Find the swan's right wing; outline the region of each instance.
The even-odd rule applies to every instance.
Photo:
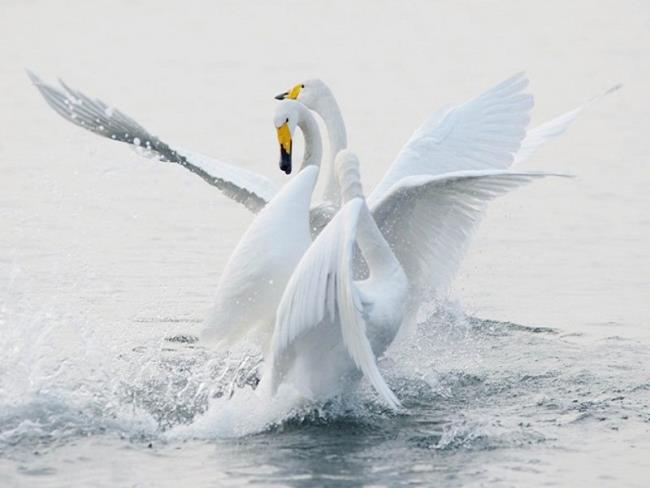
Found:
[[[497,85],[475,98],[460,105],[436,113],[417,130],[400,152],[381,181],[371,194],[368,200],[371,206],[378,202],[392,186],[403,178],[415,175],[435,175],[466,170],[506,169],[513,162],[513,154],[517,152],[524,137],[529,120],[529,112],[533,105],[533,96],[524,92],[529,82],[523,72]]]
[[[395,409],[399,407],[399,402],[384,380],[378,368],[373,351],[366,335],[366,324],[362,314],[363,308],[358,290],[353,281],[352,262],[359,218],[371,218],[364,200],[357,198],[346,203],[316,239],[301,260],[288,283],[277,310],[276,323],[271,344],[271,383],[273,391],[277,389],[288,369],[283,356],[294,342],[305,333],[328,320],[327,326],[333,326],[339,320],[344,344],[351,357],[389,407]]]
[[[32,73],[28,72],[29,77],[49,105],[63,118],[76,125],[106,138],[130,144],[142,150],[143,154],[151,154],[156,156],[162,161],[177,163],[203,179],[211,185],[217,187],[228,197],[256,213],[277,194],[277,187],[273,182],[265,177],[250,171],[227,164],[215,159],[186,151],[179,148],[173,148],[150,133],[132,118],[96,99],[92,99],[81,92],[73,89],[61,82],[63,91],[45,83]]]
[[[517,172],[502,170],[485,170],[481,171],[466,171],[435,176],[412,176],[399,181],[371,210],[376,222],[405,271],[410,283],[417,289],[440,289],[448,285],[462,258],[469,242],[469,238],[480,220],[487,202],[534,179],[544,177],[549,173]]]
[[[543,145],[548,141],[564,134],[582,112],[594,103],[607,95],[616,91],[623,86],[619,84],[610,88],[604,92],[592,98],[580,106],[553,119],[527,132],[519,150],[515,155],[513,165],[521,163],[527,160]]]

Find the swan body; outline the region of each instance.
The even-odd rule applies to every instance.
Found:
[[[302,258],[292,276],[279,304],[271,346],[270,367],[265,377],[272,391],[276,391],[280,383],[287,377],[303,396],[312,400],[324,400],[353,386],[358,380],[357,368],[366,376],[389,408],[396,409],[401,405],[385,382],[376,364],[376,357],[382,355],[393,340],[401,325],[408,288],[407,278],[375,223],[366,204],[361,187],[356,156],[348,151],[341,151],[336,159],[345,204],[317,238]],[[353,279],[353,258],[356,243],[368,264],[369,276],[360,282]]]
[[[205,323],[202,339],[211,340],[233,340],[240,334],[261,326],[260,331],[268,330],[263,326],[273,322],[275,308],[292,271],[311,242],[309,219],[309,206],[318,175],[318,169],[312,165],[301,171],[262,209],[242,236],[228,260],[218,283],[215,302]]]
[[[276,308],[291,273],[311,242],[311,234],[309,216],[311,197],[318,177],[322,152],[320,136],[316,122],[307,109],[297,102],[288,100],[278,106],[275,117],[282,157],[281,168],[291,173],[291,136],[298,126],[305,136],[305,156],[301,170],[257,215],[240,240],[228,261],[219,281],[214,306],[205,323],[202,338],[208,340],[231,341],[252,330],[259,332],[254,339],[264,348],[271,334]]]
[[[276,393],[281,383],[289,383],[307,400],[322,401],[347,391],[356,385],[362,371],[388,408],[399,409],[399,402],[382,377],[376,361],[391,345],[409,312],[410,297],[415,291],[407,272],[380,230],[363,196],[356,157],[345,149],[336,158],[344,205],[316,239],[303,256],[290,279],[278,306],[267,368],[262,380],[264,387]],[[459,171],[443,175],[407,177],[396,184],[388,199],[421,192],[437,196],[429,202],[426,211],[431,216],[427,223],[433,226],[442,247],[450,245],[442,231],[454,231],[440,226],[451,211],[455,220],[471,222],[479,216],[483,205],[488,201],[534,179],[548,175],[544,173],[514,172],[503,170]],[[421,235],[409,233],[408,227],[395,226],[391,231],[417,252]],[[358,280],[354,276],[354,252],[357,244],[369,271],[367,277]],[[382,203],[381,208],[391,207],[391,203]],[[432,246],[429,237],[424,246]]]

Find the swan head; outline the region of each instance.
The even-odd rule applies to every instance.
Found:
[[[300,117],[300,104],[295,101],[287,99],[277,106],[274,117],[274,124],[276,128],[277,137],[280,147],[280,161],[279,163],[280,169],[288,175],[292,170],[292,140],[295,129],[297,127]]]
[[[331,92],[325,83],[319,79],[310,79],[295,85],[289,90],[274,97],[279,100],[296,100],[303,104],[311,110],[316,110],[321,100],[331,95]]]

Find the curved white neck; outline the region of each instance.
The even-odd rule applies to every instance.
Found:
[[[318,125],[316,121],[307,108],[301,105],[300,106],[300,114],[297,125],[302,131],[305,143],[304,155],[301,169],[311,165],[320,167],[322,156],[322,142]]]
[[[357,243],[366,261],[371,277],[380,278],[384,277],[389,278],[401,269],[400,265],[376,223],[366,203],[361,182],[358,161],[352,162],[348,161],[337,168],[343,201],[346,203],[355,198],[360,198],[364,201],[359,218],[356,237]]]
[[[329,149],[327,175],[327,181],[323,197],[327,201],[338,207],[340,203],[340,192],[335,173],[334,160],[339,151],[347,148],[347,135],[344,121],[339,107],[334,96],[328,88],[327,90],[321,97],[315,110],[324,121],[328,133]]]

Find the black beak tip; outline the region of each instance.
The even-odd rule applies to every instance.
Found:
[[[291,153],[284,151],[284,147],[281,147],[281,152],[279,166],[281,171],[288,175],[291,174],[292,168],[292,162]]]
[[[283,100],[287,97],[288,93],[289,92],[286,92],[279,94],[274,97],[277,100]]]

